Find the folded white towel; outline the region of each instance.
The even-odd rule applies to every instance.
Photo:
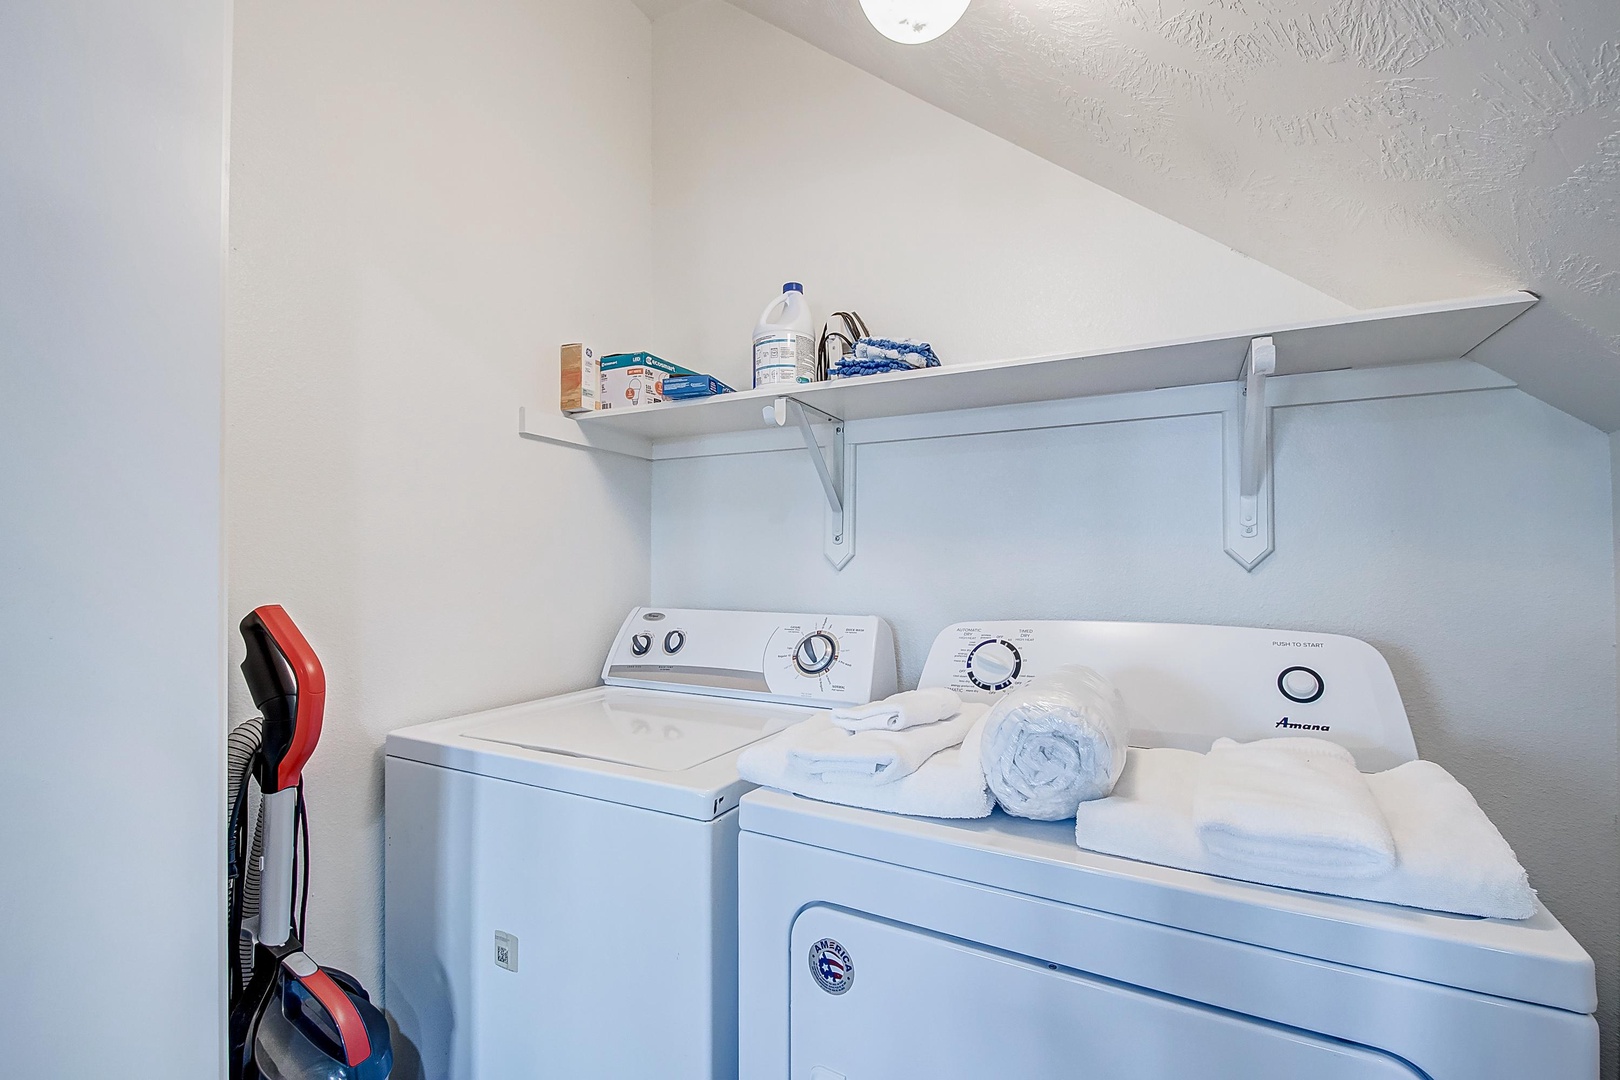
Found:
[[[792,728],[748,748],[738,758],[738,773],[747,781],[822,801],[904,815],[958,819],[989,817],[995,804],[986,787],[980,757],[980,743],[986,706],[965,703],[962,713],[970,718],[970,726],[960,746],[945,749],[929,758],[917,771],[894,782],[875,786],[810,780],[788,768],[785,738],[796,729]]]
[[[1388,826],[1350,752],[1338,744],[1315,738],[1284,737],[1241,743],[1219,738],[1202,762],[1193,800],[1194,825],[1205,850],[1212,856],[1263,869],[1308,872],[1324,878],[1367,878],[1386,874],[1395,866],[1395,845]]]
[[[850,732],[834,725],[830,713],[820,712],[781,733],[787,744],[787,767],[807,779],[841,783],[875,785],[892,783],[914,772],[937,752],[960,744],[977,717],[959,713],[952,718],[899,731],[877,730]]]
[[[898,693],[887,698],[862,705],[844,707],[832,710],[831,719],[836,726],[851,732],[878,729],[897,731],[945,720],[955,716],[961,711],[962,703],[958,695],[947,688],[928,688]]]
[[[1411,887],[1397,890],[1390,878],[1391,894],[1408,893],[1421,899],[1402,901],[1389,894],[1388,901],[1445,911],[1513,919],[1529,918],[1535,912],[1535,893],[1512,849],[1465,786],[1435,762],[1414,761],[1366,778],[1396,840],[1398,876],[1410,876]]]
[[[1103,676],[1085,667],[1065,666],[1005,695],[993,705],[986,721],[983,751],[987,783],[1001,806],[1011,814],[1042,821],[1073,817],[1080,802],[1108,795],[1125,765],[1129,727],[1127,711],[1117,690]]]
[[[1379,878],[1349,879],[1244,866],[1208,853],[1203,847],[1194,824],[1193,801],[1204,755],[1177,749],[1134,750],[1111,797],[1080,805],[1075,828],[1080,848],[1213,875],[1314,892],[1490,918],[1526,919],[1535,913],[1535,894],[1511,849],[1469,793],[1439,765],[1421,760],[1364,777],[1395,841],[1396,867]]]

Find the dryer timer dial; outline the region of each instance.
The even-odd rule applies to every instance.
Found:
[[[1005,639],[987,639],[982,641],[971,650],[966,661],[966,674],[975,687],[987,691],[999,691],[1005,689],[1015,681],[1021,672],[1022,658],[1016,647]]]

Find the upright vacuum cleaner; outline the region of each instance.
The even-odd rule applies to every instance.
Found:
[[[239,625],[247,650],[241,669],[260,716],[237,726],[229,736],[228,848],[230,956],[229,1000],[230,1080],[386,1080],[392,1069],[392,1055],[387,1022],[358,981],[340,970],[318,966],[302,949],[309,888],[308,829],[301,774],[319,739],[324,709],[325,679],[321,663],[297,627],[280,605],[257,607]]]

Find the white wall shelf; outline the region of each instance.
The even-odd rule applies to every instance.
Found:
[[[1227,551],[1250,570],[1271,552],[1271,483],[1268,411],[1273,406],[1510,386],[1514,383],[1461,358],[1537,302],[1531,293],[1515,292],[1495,296],[1362,312],[1336,319],[1201,338],[1006,361],[963,364],[852,380],[756,389],[693,401],[666,403],[566,417],[556,407],[520,410],[519,430],[525,437],[655,460],[784,449],[806,443],[816,458],[841,458],[840,496],[828,496],[827,556],[838,567],[853,555],[855,451],[863,443],[1076,425],[1110,420],[1219,412],[1227,418]],[[794,418],[814,418],[828,443],[824,454],[809,422],[785,423],[790,411]],[[1257,391],[1266,400],[1248,407],[1244,395]],[[1260,371],[1251,374],[1250,352],[1263,359]]]

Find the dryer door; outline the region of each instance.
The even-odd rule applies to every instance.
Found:
[[[1422,1080],[1422,1075],[1400,1060],[1379,1052],[923,932],[829,908],[811,907],[798,916],[791,936],[791,1080],[875,1080],[907,1076],[952,1080],[1015,1077],[1025,1080],[1074,1080],[1078,1077],[1141,1080],[1181,1077],[1211,1080]]]

